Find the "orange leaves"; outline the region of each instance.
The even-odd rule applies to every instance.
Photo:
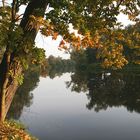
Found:
[[[60,50],[64,49],[65,50],[69,49],[65,46],[66,44],[67,43],[63,40],[62,40],[59,45],[58,49]]]
[[[102,44],[101,42],[102,47],[99,48],[99,55],[98,53],[97,57],[102,59],[103,61],[102,65],[104,68],[108,68],[119,69],[123,67],[124,65],[128,63],[128,62],[123,54],[123,45],[121,44],[124,39],[124,34],[123,36],[122,32],[115,30],[106,30],[102,35]]]
[[[90,32],[87,32],[84,36],[80,35],[77,36],[73,33],[68,35],[64,37],[66,39],[64,40],[60,43],[60,47],[62,48],[62,45],[64,49],[64,45],[69,44],[69,46],[74,48],[75,50],[79,50],[89,48],[87,47],[96,48],[94,47],[98,48],[100,45],[100,38],[98,34],[96,34],[93,36],[91,36]]]
[[[97,31],[94,35],[92,35],[88,32],[81,41],[82,46],[85,48],[91,47],[92,48],[99,48],[102,46],[101,43],[102,45],[101,41],[101,37]]]
[[[53,33],[52,38],[54,40],[56,40],[58,36],[58,33]]]
[[[82,44],[83,48],[92,47],[93,45],[93,40],[91,38],[89,33],[87,33],[83,38],[81,41],[81,46]]]
[[[104,46],[101,51],[100,57],[103,58],[103,62],[102,65],[104,68],[108,68],[119,69],[123,67],[124,65],[128,63],[128,62],[125,57],[124,57],[122,52],[123,50],[123,46],[119,44],[115,44],[114,46]]]
[[[54,28],[53,25],[51,25],[49,21],[45,20],[44,23],[40,29],[40,31],[43,35],[47,37],[48,36],[53,36],[54,32]],[[56,38],[56,35],[55,36]]]
[[[54,31],[54,27],[49,21],[45,20],[44,23],[40,29],[40,31],[44,36],[49,37],[47,36],[52,36],[52,39],[55,40],[56,40],[59,34],[59,33]]]
[[[76,50],[80,50],[81,46],[81,38],[79,37],[73,37],[72,40],[71,44]]]

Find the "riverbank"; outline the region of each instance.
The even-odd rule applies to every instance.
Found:
[[[3,121],[5,122],[0,122],[0,139],[3,140],[37,140],[37,139],[28,134],[25,130],[25,127],[21,124],[14,121]]]

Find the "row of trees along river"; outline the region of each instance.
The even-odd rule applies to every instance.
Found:
[[[139,71],[138,66],[140,62],[140,19],[139,21],[140,4],[140,0],[131,0],[127,1],[121,0],[106,0],[102,1],[98,0],[92,1],[93,0],[83,1],[78,0],[76,1],[67,1],[39,0],[12,0],[11,3],[4,0],[1,1],[0,8],[0,80],[0,88],[1,112],[6,112],[10,105],[10,101],[20,84],[24,84],[24,74],[26,78],[28,68],[31,72],[32,68],[39,69],[44,77],[46,75],[51,75],[52,78],[55,77],[56,71],[59,76],[58,71],[73,71],[75,76],[80,71],[84,72],[82,76],[86,80],[89,80],[87,75],[94,74],[95,70],[99,72],[99,77],[108,70],[112,72],[117,71],[124,68],[129,70],[128,66],[132,66],[137,71]],[[50,56],[46,62],[44,49],[38,48],[35,43],[35,39],[38,31],[44,36],[51,36],[54,41],[59,35],[63,36],[58,47],[61,50],[71,54],[71,60],[64,60]],[[128,16],[129,20],[133,21],[134,24],[123,28],[117,19],[117,15],[123,14]],[[70,23],[77,32],[78,30],[78,36],[76,33],[72,33],[69,29]],[[84,83],[84,88],[80,84],[80,88],[85,89],[85,90],[90,87],[90,83]],[[71,84],[76,81],[66,83],[68,87],[76,88]],[[4,121],[5,113],[1,113],[1,121]],[[23,6],[26,6],[25,10],[21,15],[20,13]],[[88,107],[94,106],[89,103]],[[33,88],[35,83],[32,80]],[[83,78],[81,83],[85,81]],[[6,100],[9,103],[6,105]]]

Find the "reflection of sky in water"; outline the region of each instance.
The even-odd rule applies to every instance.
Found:
[[[53,80],[49,78],[40,78],[40,82],[38,87],[33,91],[34,96],[33,100],[33,104],[28,108],[25,107],[20,119],[24,124],[28,126],[30,132],[41,140],[139,140],[140,136],[139,137],[140,129],[140,115],[136,113],[131,113],[126,110],[126,108],[122,107],[117,108],[113,107],[106,110],[102,110],[98,113],[93,110],[89,111],[86,107],[87,102],[88,104],[88,100],[85,92],[80,94],[70,91],[70,89],[66,89],[65,81],[70,81],[70,74],[65,74],[61,77],[57,77]]]

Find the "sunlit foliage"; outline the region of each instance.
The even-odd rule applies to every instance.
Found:
[[[26,69],[28,68],[29,63],[39,64],[43,64],[43,60],[45,57],[45,52],[41,49],[37,49],[34,43],[35,38],[38,31],[40,31],[43,35],[48,36],[52,36],[52,39],[56,40],[59,34],[62,36],[62,40],[60,43],[59,48],[71,52],[73,49],[77,51],[84,50],[89,47],[97,49],[97,58],[102,59],[102,66],[105,68],[111,68],[115,69],[117,68],[121,68],[130,61],[124,56],[124,47],[121,43],[122,41],[128,43],[128,45],[134,48],[138,48],[140,42],[136,41],[134,44],[133,37],[134,37],[138,40],[139,32],[134,30],[133,36],[127,33],[124,34],[119,28],[121,27],[117,20],[117,17],[121,12],[128,16],[130,20],[131,20],[138,24],[139,22],[140,3],[139,0],[99,0],[83,0],[85,1],[77,0],[65,0],[59,1],[51,0],[45,1],[47,0],[13,0],[10,4],[6,4],[4,0],[0,8],[0,48],[5,48],[5,56],[0,67],[6,67],[7,70],[16,71],[12,69],[18,65]],[[19,10],[22,5],[28,5],[23,15],[19,15]],[[77,34],[71,32],[69,28],[70,25],[72,25],[73,29],[77,31]],[[138,57],[139,49],[136,49],[135,53]],[[6,77],[10,77],[7,74]],[[138,59],[136,62],[139,63]],[[7,64],[4,65],[5,61]]]

